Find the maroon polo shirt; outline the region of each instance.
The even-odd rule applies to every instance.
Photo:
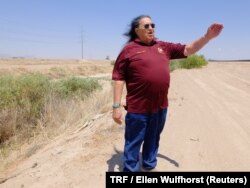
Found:
[[[168,99],[167,97],[170,80],[169,61],[170,59],[185,58],[184,51],[185,45],[166,42],[160,41],[153,41],[151,45],[147,45],[143,43],[139,39],[135,39],[137,40],[127,43],[120,53],[115,63],[112,76],[112,80],[125,80],[127,89],[126,103],[128,112],[136,113],[140,113],[157,112],[162,109],[167,108],[168,104]]]

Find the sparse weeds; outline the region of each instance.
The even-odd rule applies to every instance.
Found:
[[[18,132],[22,132],[22,129],[28,138],[29,136],[27,130],[33,129],[37,126],[37,122],[44,116],[45,110],[45,106],[48,106],[49,100],[56,100],[60,103],[58,100],[63,100],[71,98],[77,100],[77,98],[82,100],[96,90],[101,87],[97,80],[88,78],[88,79],[74,77],[62,80],[51,82],[49,80],[46,76],[39,74],[28,74],[30,75],[14,76],[6,76],[0,77],[0,144],[3,143]],[[54,98],[58,97],[59,99]]]

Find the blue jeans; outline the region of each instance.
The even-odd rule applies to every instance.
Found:
[[[139,160],[140,149],[143,142],[142,151],[142,164],[144,168],[148,169],[152,169],[156,167],[157,163],[157,159],[156,159],[158,151],[159,145],[160,135],[164,127],[167,113],[167,109],[163,109],[156,113],[145,113],[141,114],[133,113],[127,113],[125,119],[125,125],[126,123],[125,131],[125,135],[124,158],[124,164],[123,171],[128,172],[134,172],[139,171],[140,167]]]

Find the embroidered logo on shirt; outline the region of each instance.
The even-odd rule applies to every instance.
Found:
[[[136,54],[140,54],[145,52],[145,50],[141,50],[143,51],[137,51]]]
[[[158,52],[161,54],[165,53],[164,52],[162,48],[160,47],[158,47]]]

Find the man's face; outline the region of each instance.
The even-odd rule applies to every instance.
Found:
[[[150,44],[154,38],[154,25],[151,19],[147,17],[145,17],[140,20],[139,25],[135,30],[136,33],[139,39],[143,42],[147,44]]]

